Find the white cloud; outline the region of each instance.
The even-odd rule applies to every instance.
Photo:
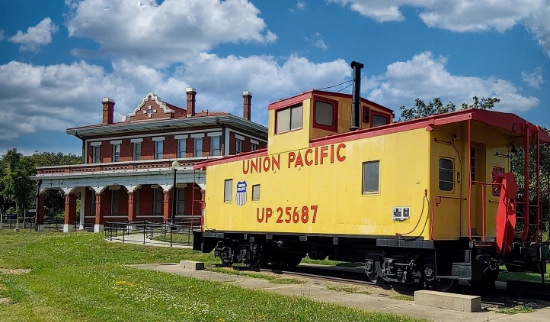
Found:
[[[305,10],[306,6],[306,3],[303,1],[298,0],[297,3],[296,8],[299,10]]]
[[[378,22],[401,21],[405,19],[401,11],[403,7],[414,7],[419,9],[418,15],[427,26],[444,29],[456,32],[479,32],[494,29],[503,32],[519,24],[523,24],[534,36],[546,53],[550,56],[550,5],[550,0],[512,0],[506,1],[484,0],[450,0],[446,1],[428,0],[393,0],[381,1],[359,0],[327,0],[344,6],[348,6],[353,10]]]
[[[376,77],[380,84],[367,95],[369,99],[397,110],[400,105],[412,106],[416,97],[428,101],[436,97],[440,98],[445,102],[451,101],[458,106],[464,102],[471,103],[472,97],[496,97],[502,100],[496,106],[496,110],[512,112],[519,112],[529,110],[539,105],[539,100],[534,97],[521,95],[516,87],[508,81],[491,77],[486,78],[452,75],[445,69],[446,59],[442,57],[434,58],[430,52],[425,52],[414,56],[411,60],[404,62],[397,62],[389,65],[385,74]]]
[[[269,31],[257,8],[250,2],[243,0],[190,0],[164,1],[159,4],[154,0],[130,1],[85,0],[68,2],[71,12],[67,23],[70,36],[89,37],[101,45],[100,52],[104,54],[118,59],[122,57],[130,61],[163,67],[171,64],[184,62],[187,58],[195,56],[201,52],[210,50],[219,44],[245,42],[270,43],[277,39],[276,35]],[[78,55],[88,54],[82,50],[73,52]]]
[[[52,34],[58,31],[59,28],[52,21],[49,17],[43,19],[40,23],[33,27],[28,27],[26,34],[20,30],[13,36],[9,38],[9,41],[13,43],[20,44],[20,51],[37,51],[41,45],[45,45],[51,43],[52,39]],[[0,34],[0,39],[2,38],[2,34]]]
[[[548,56],[550,56],[550,1],[546,1],[545,5],[532,11],[531,15],[526,18],[525,24],[532,33],[537,40],[539,45],[544,49]]]
[[[325,44],[324,37],[319,33],[315,33],[311,38],[307,38],[306,36],[306,41],[312,46],[323,51],[324,51],[328,49],[328,45]]]
[[[342,59],[324,63],[314,63],[304,58],[293,56],[280,63],[270,56],[237,57],[231,56],[223,58],[204,53],[176,68],[175,74],[167,74],[145,65],[123,60],[113,63],[113,73],[108,73],[101,67],[82,62],[65,65],[38,66],[14,61],[0,66],[0,148],[3,141],[16,139],[23,134],[49,130],[63,132],[66,128],[101,123],[101,98],[108,97],[115,99],[115,113],[120,117],[133,111],[147,92],[155,92],[165,101],[185,108],[186,100],[185,88],[191,86],[197,89],[197,106],[199,110],[227,111],[240,116],[242,112],[242,90],[250,90],[253,94],[253,120],[266,124],[266,108],[268,103],[301,91],[327,86],[341,81],[350,75],[350,68]]]
[[[532,73],[523,72],[521,73],[522,79],[523,81],[533,88],[539,89],[541,84],[545,82],[542,76],[542,69],[539,65]]]

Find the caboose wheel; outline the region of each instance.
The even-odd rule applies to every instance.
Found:
[[[380,278],[379,274],[381,270],[380,260],[371,258],[369,258],[365,261],[365,265],[364,269],[368,279],[373,283],[378,284],[381,280],[381,276]]]

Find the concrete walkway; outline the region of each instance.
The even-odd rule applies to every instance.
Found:
[[[550,302],[540,302],[535,312],[510,315],[500,313],[490,310],[486,310],[479,312],[462,312],[431,307],[416,304],[412,301],[397,300],[386,297],[359,293],[351,293],[328,289],[324,283],[308,278],[304,284],[275,284],[260,278],[246,277],[201,270],[196,271],[183,268],[180,264],[144,264],[132,266],[142,269],[154,270],[184,276],[226,283],[249,289],[269,291],[289,296],[299,296],[315,300],[373,312],[388,313],[426,319],[431,321],[468,322],[494,321],[501,322],[517,321],[528,322],[550,321]],[[125,238],[125,242],[134,243],[143,245],[143,235],[133,238]],[[166,247],[170,247],[170,243],[156,242],[146,242],[144,245]],[[190,246],[174,245],[172,247],[183,247],[190,248]]]

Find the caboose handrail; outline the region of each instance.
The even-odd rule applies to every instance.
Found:
[[[456,197],[452,196],[436,195],[432,198],[431,208],[432,207],[431,215],[430,228],[430,237],[429,235],[430,240],[434,240],[433,235],[433,228],[435,220],[435,207],[439,205],[440,204],[442,199],[447,199],[460,200],[458,201],[468,200],[465,198]],[[436,202],[437,198],[439,200]]]
[[[486,241],[486,190],[486,186],[497,186],[501,188],[503,183],[493,182],[472,181],[472,185],[477,184],[479,184],[483,186],[481,192],[481,198],[482,226],[482,241]],[[467,228],[471,231],[471,226]]]

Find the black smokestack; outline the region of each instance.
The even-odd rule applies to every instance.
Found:
[[[352,104],[351,125],[350,130],[353,131],[359,129],[360,119],[360,94],[361,74],[361,70],[364,66],[361,62],[352,61],[350,65],[353,69],[353,83]]]

